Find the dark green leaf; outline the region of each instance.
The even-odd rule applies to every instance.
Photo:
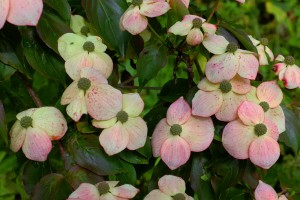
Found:
[[[57,42],[59,38],[60,37],[64,34],[72,31],[69,27],[69,25],[53,12],[48,9],[44,9],[42,15],[37,26],[37,30],[40,37],[51,49],[58,53],[57,46]]]
[[[169,108],[162,106],[164,105],[158,105],[151,110],[145,115],[144,119],[147,123],[148,129],[148,135],[151,136],[156,126],[159,122],[162,119],[166,117],[167,109]]]
[[[0,100],[0,135],[7,146],[8,144],[8,131],[6,121],[5,115],[5,111],[3,105],[1,101],[1,98]]]
[[[70,20],[71,14],[71,8],[67,0],[44,0],[44,3],[48,6],[53,9],[59,14],[61,18],[67,22],[71,21]]]
[[[43,45],[32,28],[22,28],[20,32],[21,32],[22,36],[22,43],[24,51],[25,56],[28,62],[32,67],[33,68],[44,76],[51,79],[59,81],[63,84],[65,83],[65,72],[64,61],[56,54],[54,52]]]
[[[120,161],[118,156],[108,156],[100,145],[99,142],[99,137],[94,135],[83,135],[81,136],[74,134],[75,135],[68,140],[68,149],[75,162],[80,166],[89,170],[96,174],[100,175],[113,175],[119,173],[121,173],[123,169],[121,167]]]
[[[144,146],[144,147],[137,149],[137,152],[143,156],[149,159],[152,157],[152,149],[150,139],[151,138],[147,137],[146,142]]]
[[[121,56],[125,55],[126,48],[130,39],[131,35],[125,31],[121,31],[119,23],[121,17],[128,7],[126,0],[83,0],[82,3],[86,11],[86,14],[89,21],[99,34],[104,41],[112,48],[118,52]]]
[[[148,164],[148,160],[142,156],[137,153],[133,151],[126,150],[124,151],[123,151],[119,154],[122,159],[127,162],[133,164]]]
[[[52,173],[42,178],[38,184],[36,186],[33,193],[32,200],[42,200],[40,199],[47,200],[64,200],[68,198],[68,197],[72,192],[73,191],[71,186],[70,185],[66,180],[63,175],[59,174]]]
[[[149,81],[156,76],[159,71],[166,65],[168,57],[167,58],[168,51],[167,47],[163,46],[153,45],[149,45],[151,46],[146,47],[141,53],[139,58],[137,62],[137,75],[139,79],[139,85],[141,89],[148,81]]]
[[[117,180],[120,181],[120,185],[124,184],[128,184],[135,185],[136,183],[137,178],[136,171],[133,165],[129,163],[125,162],[121,162],[122,168],[126,170],[125,171],[124,173],[117,174]]]
[[[178,21],[180,21],[182,20],[184,16],[189,14],[189,11],[185,6],[181,0],[170,0],[169,3],[171,7],[167,14],[168,18],[168,27],[172,26],[173,25]]]
[[[0,63],[0,82],[4,81],[11,77],[16,71],[16,70],[8,65],[6,65],[2,63]]]
[[[280,134],[279,141],[283,142],[284,144],[293,149],[294,153],[297,155],[298,151],[299,153],[300,141],[300,115],[300,111],[292,110],[284,106],[282,106],[284,113],[285,117],[286,131]]]
[[[251,195],[250,195],[249,191],[246,190],[248,189],[241,186],[237,186],[239,187],[233,187],[229,188],[220,195],[219,199],[222,200],[247,200],[252,199]]]

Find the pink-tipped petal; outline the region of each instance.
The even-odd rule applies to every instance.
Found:
[[[241,77],[246,78],[252,80],[253,80],[256,78],[258,71],[259,63],[257,59],[253,54],[247,53],[237,53],[236,55],[239,60],[239,66],[238,73]]]
[[[265,118],[264,122],[262,123],[267,127],[267,131],[265,135],[270,137],[272,138],[276,141],[278,140],[279,136],[279,132],[277,126],[271,119]]]
[[[140,12],[139,8],[140,7],[131,5],[123,15],[120,22],[122,25],[122,27],[133,35],[136,35],[144,31],[146,28],[148,24],[148,21],[146,17],[141,15]]]
[[[192,22],[176,22],[174,25],[169,28],[168,32],[171,33],[175,34],[176,35],[184,36],[188,35],[188,34],[192,28],[193,26]]]
[[[220,108],[216,113],[215,115],[218,120],[228,122],[233,120],[237,118],[238,117],[237,112],[238,109],[242,102],[246,99],[245,95],[242,95],[236,94],[233,92],[229,92],[225,94],[223,94],[223,102]]]
[[[127,146],[128,149],[131,150],[135,150],[140,148],[144,146],[147,138],[147,133],[148,129],[146,123],[141,117],[137,117],[133,118],[129,117],[127,123],[126,121],[123,125],[123,131],[128,133],[127,134],[129,135],[129,140]]]
[[[178,124],[182,124],[184,123],[190,118],[191,114],[191,109],[189,105],[184,99],[183,97],[178,98],[175,102],[171,104],[167,112],[167,121],[169,125]]]
[[[161,157],[162,159],[171,170],[173,170],[185,164],[188,160],[190,156],[191,151],[189,146],[187,142],[182,138],[179,136],[174,136],[170,138],[169,138],[162,144],[161,153]]]
[[[110,193],[111,193],[115,196],[128,199],[128,198],[130,199],[134,197],[135,197],[135,196],[139,191],[140,190],[136,188],[131,185],[127,184],[125,184],[123,185],[118,187],[110,188]]]
[[[214,83],[219,83],[225,80],[229,80],[233,78],[236,74],[237,73],[239,68],[238,67],[239,65],[238,60],[234,54],[230,53],[226,53],[219,55],[215,55],[207,62],[206,67],[205,73],[208,80]]]
[[[268,81],[260,84],[257,88],[257,94],[256,92],[258,99],[262,102],[266,102],[269,104],[270,108],[274,108],[278,106],[281,102],[283,98],[283,94],[280,88],[276,82],[277,81]]]
[[[260,167],[265,169],[269,169],[278,159],[280,155],[280,148],[278,143],[272,138],[268,136],[263,135],[255,139],[251,144],[249,150],[249,156],[252,163]]]
[[[123,94],[122,103],[123,111],[127,112],[127,114],[131,117],[135,117],[139,116],[142,111],[143,111],[144,107],[144,103],[142,99],[138,93],[130,93],[128,94]]]
[[[231,83],[233,92],[237,93],[238,94],[244,94],[248,93],[251,89],[250,79],[249,81],[249,79],[241,78],[240,76],[236,76],[229,82]]]
[[[300,68],[298,66],[294,65],[287,67],[287,68],[283,76],[282,81],[284,81],[284,86],[289,89],[291,89],[300,88]]]
[[[101,128],[109,128],[113,126],[117,121],[117,118],[115,117],[111,118],[113,119],[105,120],[92,120],[92,124],[94,127]]]
[[[257,97],[256,92],[257,89],[253,86],[251,86],[251,90],[246,94],[246,98],[247,100],[255,103],[258,104],[260,103],[260,101]]]
[[[62,95],[61,100],[61,105],[65,105],[69,104],[75,99],[76,99],[77,96],[80,91],[77,84],[79,83],[76,81],[75,81],[71,83],[66,89]]]
[[[10,0],[1,0],[0,3],[0,29],[4,26],[5,22],[6,21],[9,10],[10,4]]]
[[[25,139],[26,129],[25,129],[20,125],[20,121],[16,121],[12,127],[9,134],[10,134],[11,140],[10,148],[13,152],[17,152],[21,148],[23,144]]]
[[[66,120],[63,115],[57,108],[53,107],[42,107],[37,109],[34,113],[32,117],[33,118],[33,122],[32,123],[33,127],[41,129],[46,133],[47,133],[51,140],[57,140],[63,137],[65,134],[68,128]]]
[[[275,73],[277,76],[279,73],[280,72],[285,69],[286,69],[286,64],[284,63],[278,63],[274,65],[273,65],[272,69]]]
[[[186,188],[185,183],[185,181],[180,177],[175,176],[171,175],[165,175],[159,179],[158,184],[159,189],[164,193],[170,196],[173,196],[179,193],[185,193]]]
[[[93,185],[89,183],[81,183],[79,187],[72,193],[70,195],[68,199],[67,200],[73,199],[80,200],[99,200],[100,195],[97,188]]]
[[[157,199],[162,200],[173,200],[173,198],[169,196],[157,189],[156,189],[154,190],[153,190],[148,194],[147,195],[144,199],[145,200],[159,200]]]
[[[254,133],[254,127],[244,125],[240,120],[234,120],[236,121],[229,122],[225,127],[223,131],[222,137],[222,141],[223,145],[227,152],[235,158],[240,159],[245,159],[249,158],[249,156],[248,151],[252,141],[256,138],[255,134]]]
[[[255,125],[263,122],[264,120],[264,112],[261,106],[249,101],[245,101],[239,106],[238,111],[238,115],[242,122],[246,125],[250,125],[254,126]]]
[[[260,180],[259,179],[259,183],[255,190],[254,194],[255,196],[255,200],[278,200],[278,197],[276,191],[269,185],[265,183]]]
[[[83,114],[87,114],[86,101],[84,96],[84,92],[82,91],[79,92],[79,93],[73,101],[67,106],[66,111],[69,116],[76,122],[78,122]]]
[[[82,78],[86,78],[90,80],[92,82],[90,83],[94,85],[101,84],[107,84],[108,82],[106,78],[104,77],[100,71],[94,68],[88,67],[86,68],[81,69],[80,73],[80,77]]]
[[[168,125],[166,118],[164,118],[157,124],[153,133],[151,143],[152,141],[152,148],[153,156],[156,157],[160,156],[161,154],[160,155],[162,144],[169,138],[173,136],[170,134],[170,130],[171,126]]]
[[[195,95],[192,101],[192,114],[198,116],[205,117],[209,117],[215,114],[220,108],[222,104],[223,100],[222,93],[218,90],[210,92],[206,92],[201,90],[199,90]]]
[[[278,107],[272,108],[268,110],[265,114],[265,117],[272,120],[277,126],[279,133],[281,133],[285,131],[286,130],[285,125],[285,116],[283,111],[281,107],[279,105]]]
[[[38,161],[42,162],[46,160],[52,148],[52,144],[50,139],[48,135],[42,130],[37,128],[33,128],[29,127],[26,132],[26,136],[23,144],[22,149],[26,157],[31,160]]]
[[[180,136],[189,144],[191,151],[198,152],[203,151],[208,148],[212,141],[214,137],[214,126],[212,121],[211,118],[205,118],[193,116],[183,125],[182,126],[182,132]]]
[[[164,14],[170,9],[170,5],[167,2],[163,1],[152,0],[148,1],[144,1],[140,6],[140,14],[149,17],[155,17],[160,16]]]
[[[111,75],[113,68],[113,62],[110,56],[105,53],[98,53],[94,52],[96,53],[90,53],[89,59],[91,60],[91,65],[86,67],[91,67],[101,72],[102,75],[106,78],[107,78]]]
[[[220,84],[216,84],[211,82],[206,78],[203,78],[198,84],[198,88],[201,90],[209,92],[211,91],[215,91],[215,90],[219,89]]]
[[[63,35],[58,39],[58,50],[63,59],[66,60],[75,56],[77,56],[82,53],[84,52],[83,47],[83,46],[85,42],[85,38],[80,36],[73,33],[67,33]]]
[[[203,34],[199,28],[193,28],[188,34],[186,39],[187,43],[188,44],[192,46],[195,46],[200,44],[203,40]]]
[[[211,34],[215,34],[216,30],[217,30],[217,26],[213,24],[207,23],[206,22],[202,24],[202,29],[203,29],[205,33]]]
[[[86,96],[87,102],[87,108],[88,112],[94,119],[99,120],[107,120],[112,118],[116,116],[119,111],[121,111],[122,107],[122,95],[120,91],[114,88],[109,85],[101,84],[102,85],[97,85],[93,86],[88,90]]]
[[[10,0],[10,5],[9,12],[6,20],[13,24],[20,26],[28,25],[33,26],[37,25],[37,24],[42,13],[43,7],[43,1],[41,0],[21,0],[23,1],[15,0]]]
[[[224,54],[226,52],[227,46],[229,43],[224,37],[219,35],[213,34],[207,34],[204,39],[202,44],[203,44],[206,49],[210,52],[214,54]]]

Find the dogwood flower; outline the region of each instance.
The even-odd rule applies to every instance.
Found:
[[[277,142],[279,135],[277,127],[272,121],[265,116],[262,107],[252,102],[245,101],[239,106],[238,113],[239,119],[229,122],[225,127],[223,131],[222,138],[222,142],[224,147],[231,156],[238,159],[245,159],[250,158],[251,162],[260,167],[265,169],[269,169],[278,159],[280,155],[280,150],[279,145]]]
[[[164,14],[170,9],[170,5],[164,0],[127,0],[127,1],[132,3],[129,7],[121,17],[120,22],[120,26],[121,30],[126,30],[132,34],[132,35],[136,35],[142,32],[146,29],[148,25],[148,21],[146,17],[151,17],[149,18],[160,16]]]
[[[274,60],[274,55],[272,51],[271,51],[269,47],[267,47],[268,43],[268,39],[266,38],[261,38],[260,41],[257,40],[251,36],[249,36],[250,39],[253,44],[257,49],[259,58],[259,64],[262,65],[268,65],[269,63],[269,59],[272,63]]]
[[[217,29],[216,25],[215,25],[205,22],[206,20],[202,18],[195,15],[185,15],[182,21],[178,22],[177,21],[174,25],[169,28],[168,32],[175,34],[175,35],[186,36],[186,40],[188,44],[193,46],[198,45],[205,39],[205,34],[213,34],[215,33]]]
[[[235,0],[238,2],[243,4],[244,2],[245,4],[245,0]]]
[[[11,23],[16,25],[21,26],[27,25],[34,26],[37,24],[42,13],[43,7],[43,1],[41,0],[24,0],[20,1],[12,0],[1,0],[0,3],[0,30],[4,25],[6,20]]]
[[[243,101],[246,100],[246,95],[251,89],[250,80],[246,79],[237,76],[231,80],[224,79],[221,83],[211,83],[206,77],[199,82],[198,87],[200,89],[195,95],[192,101],[192,114],[198,116],[205,117],[209,117],[215,114],[216,118],[222,121],[231,121],[237,118],[237,112],[238,108]]]
[[[120,105],[116,99],[121,98],[121,92],[107,84],[107,80],[102,76],[100,72],[92,68],[85,68],[80,71],[80,76],[73,81],[64,92],[61,99],[61,104],[65,105],[69,104],[66,110],[68,115],[76,122],[80,119],[82,115],[87,113],[95,119],[104,120],[111,119],[115,114],[111,112],[112,108]]]
[[[295,59],[291,56],[287,56],[285,59],[282,55],[278,55],[275,59],[278,63],[273,66],[273,70],[275,71],[275,74],[279,76],[279,80],[283,81],[284,82],[284,86],[289,89],[294,89],[300,87],[300,69],[295,63]]]
[[[58,39],[58,50],[60,54],[65,61],[65,66],[67,74],[74,80],[78,79],[80,76],[80,70],[87,67],[96,69],[100,71],[105,78],[108,78],[112,72],[113,67],[113,63],[111,58],[105,53],[104,53],[107,47],[102,42],[101,38],[96,36],[91,36],[85,37],[77,35],[73,33],[66,33]]]
[[[190,0],[181,0],[181,1],[185,6],[187,9],[189,6]],[[171,6],[173,4],[174,0],[167,0],[167,1]]]
[[[117,187],[115,186],[120,182],[116,181],[105,181],[98,183],[95,185],[88,183],[83,183],[72,193],[70,195],[67,200],[122,200],[128,200],[134,198],[135,196],[139,191],[140,190],[136,188],[131,185],[127,184],[122,185]]]
[[[259,64],[257,59],[252,52],[240,49],[236,43],[230,43],[222,36],[214,35],[210,35],[203,44],[209,52],[219,55],[215,55],[207,62],[205,72],[207,79],[212,82],[216,83],[220,82],[225,79],[228,80],[232,79],[238,73],[242,78],[246,78],[252,80],[256,78],[258,70]]]
[[[268,81],[260,84],[257,88],[257,90],[254,86],[248,94],[247,92],[247,100],[251,101],[262,107],[265,113],[265,116],[275,123],[277,126],[279,133],[281,133],[285,131],[285,118],[284,113],[280,105],[281,102],[283,98],[283,94],[280,88],[276,82],[277,81]]]
[[[185,193],[186,188],[184,180],[182,178],[171,175],[165,175],[159,179],[158,184],[159,189],[152,190],[144,199],[145,200],[193,200],[193,197],[189,196]]]
[[[188,103],[181,97],[173,103],[172,103],[167,112],[167,117],[161,120],[156,127],[152,136],[152,144],[153,156],[156,157],[161,156],[162,160],[166,163],[169,168],[173,170],[179,167],[187,162],[190,156],[191,151],[195,152],[199,152],[203,151],[208,148],[212,141],[214,136],[214,127],[211,118],[207,118],[194,116],[191,115],[191,109]]]
[[[91,36],[91,31],[89,27],[91,26],[85,21],[85,20],[82,16],[78,15],[71,15],[70,23],[70,27],[77,35],[84,36]]]
[[[254,194],[255,196],[255,200],[288,200],[285,195],[280,195],[279,198],[275,190],[269,185],[260,180],[259,179],[259,183],[255,190]]]
[[[144,103],[138,93],[131,93],[127,94],[123,94],[123,96],[118,96],[115,100],[114,108],[112,106],[110,112],[113,113],[112,118],[105,120],[93,120],[92,124],[96,127],[105,129],[101,133],[99,137],[100,144],[108,155],[113,155],[120,152],[126,148],[130,150],[135,150],[144,146],[147,136],[147,126],[144,120],[139,116],[142,111],[144,107]]]
[[[39,108],[34,108],[26,110],[17,114],[17,120],[11,128],[10,133],[11,141],[10,148],[13,152],[17,152],[21,147],[26,157],[31,160],[40,161],[45,161],[52,148],[51,140],[58,140],[64,136],[67,130],[67,123],[64,117],[61,112],[57,109],[53,107],[43,107]]]

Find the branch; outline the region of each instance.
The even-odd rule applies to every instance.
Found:
[[[216,2],[211,13],[210,14],[209,18],[207,19],[207,23],[211,20],[213,16],[216,11],[220,0],[216,0]]]

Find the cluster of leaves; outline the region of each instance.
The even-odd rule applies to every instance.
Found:
[[[151,40],[145,43],[140,36],[132,36],[119,28],[119,19],[128,6],[125,0],[44,0],[44,10],[37,27],[16,27],[7,23],[0,32],[0,194],[0,198],[7,200],[18,198],[27,199],[66,199],[73,190],[82,182],[96,183],[103,180],[116,180],[134,185],[141,190],[136,198],[140,199],[151,190],[157,187],[157,180],[166,173],[182,177],[187,183],[187,193],[194,194],[197,199],[251,199],[258,178],[275,187],[289,193],[292,199],[300,199],[300,191],[298,187],[300,182],[298,174],[300,165],[298,157],[300,146],[300,130],[299,89],[292,92],[284,89],[285,97],[284,101],[287,129],[280,137],[283,157],[268,172],[258,169],[248,161],[233,159],[224,149],[220,141],[220,134],[224,125],[215,119],[216,131],[214,140],[209,149],[201,153],[193,153],[189,162],[173,172],[162,162],[153,158],[149,139],[144,148],[133,152],[127,150],[117,155],[109,157],[99,145],[98,139],[99,131],[90,125],[90,119],[86,117],[76,124],[69,119],[69,131],[61,143],[56,143],[46,163],[39,163],[26,160],[22,152],[14,154],[9,151],[9,142],[8,131],[15,119],[16,113],[35,106],[30,95],[30,88],[34,89],[41,99],[44,105],[54,105],[64,113],[66,108],[59,104],[61,94],[71,81],[65,74],[64,63],[57,50],[57,39],[65,33],[72,32],[69,26],[71,13],[86,16],[95,31],[110,49],[109,53],[114,61],[114,71],[109,81],[112,86],[130,91],[138,89],[145,101],[144,118],[147,122],[150,138],[157,123],[165,117],[168,106],[182,95],[190,103],[197,89],[196,85],[203,76],[204,67],[210,54],[202,47],[189,47],[181,42],[184,38],[165,34],[167,29],[189,12],[179,0],[170,1],[172,8],[165,17],[150,19],[149,23],[161,38],[159,39],[152,33]],[[245,25],[248,33],[258,36],[268,37],[276,54],[280,51],[284,53],[293,52],[296,58],[300,56],[297,40],[300,36],[300,24],[293,26],[300,14],[296,0],[280,2],[276,1],[250,0],[241,8],[233,1],[221,2],[218,15],[212,20],[221,26],[220,33],[240,42],[248,50],[255,50],[240,26],[232,26],[232,21]],[[190,13],[208,17],[214,4],[210,1],[192,1]],[[260,69],[259,81],[273,79],[273,75],[268,73],[266,69]],[[277,30],[275,34],[269,30]]]

